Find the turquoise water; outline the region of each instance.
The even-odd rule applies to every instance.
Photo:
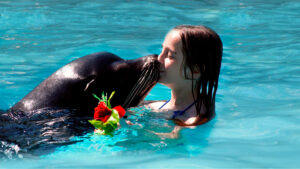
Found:
[[[202,24],[210,27],[220,34],[224,45],[224,52],[216,103],[216,118],[208,123],[193,129],[183,129],[178,139],[162,139],[148,131],[164,132],[171,131],[173,124],[165,120],[159,115],[140,110],[141,116],[135,118],[142,126],[123,127],[112,137],[87,135],[70,139],[79,142],[69,145],[62,145],[52,151],[44,150],[43,155],[37,156],[18,152],[18,147],[11,145],[11,149],[6,152],[8,158],[0,160],[0,168],[133,168],[299,168],[300,138],[300,27],[300,4],[299,0],[283,1],[276,0],[266,2],[261,0],[235,1],[231,0],[219,1],[184,1],[180,2],[170,1],[113,1],[55,0],[51,1],[37,0],[19,0],[15,1],[0,1],[0,109],[5,110],[12,106],[57,69],[75,59],[88,54],[100,51],[109,51],[127,59],[131,59],[154,53],[159,53],[164,36],[167,31],[178,24]],[[168,99],[170,90],[158,84],[148,96],[146,100]],[[17,156],[9,157],[15,151]]]

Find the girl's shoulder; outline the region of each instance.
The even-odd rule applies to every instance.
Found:
[[[153,110],[159,110],[159,108],[167,101],[165,100],[161,100],[157,101],[143,101],[140,105],[140,106],[144,106]]]

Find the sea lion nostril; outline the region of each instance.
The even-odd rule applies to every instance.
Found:
[[[158,55],[154,54],[150,55],[148,55],[143,59],[145,59],[143,67],[143,69],[147,69],[148,68],[150,64],[156,64],[154,65],[159,64],[158,61]]]
[[[153,54],[152,57],[153,60],[158,61],[158,55],[157,54]]]

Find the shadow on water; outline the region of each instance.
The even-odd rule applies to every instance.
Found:
[[[76,136],[81,136],[87,133],[93,131],[93,127],[88,123],[89,117],[79,117],[75,116],[76,112],[75,110],[61,109],[52,109],[40,109],[24,113],[20,112],[6,112],[2,110],[0,113],[0,159],[7,159],[22,158],[28,156],[38,156],[50,153],[54,151],[56,147],[60,146],[75,143],[69,139]],[[81,140],[77,140],[77,142]]]

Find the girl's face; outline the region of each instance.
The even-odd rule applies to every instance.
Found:
[[[174,84],[180,84],[184,82],[186,80],[183,75],[183,70],[182,72],[181,67],[183,60],[182,44],[180,35],[178,31],[176,31],[172,30],[172,31],[168,33],[162,45],[162,51],[158,57],[158,60],[161,64],[162,65],[160,74],[160,78],[159,82],[166,85],[166,86],[170,86]]]

